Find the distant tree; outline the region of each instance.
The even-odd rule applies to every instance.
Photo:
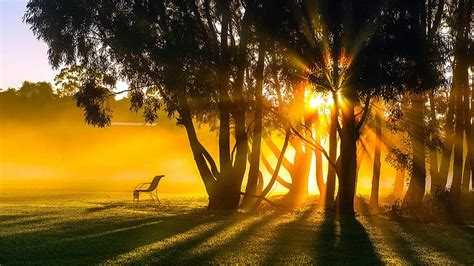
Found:
[[[74,66],[62,68],[59,74],[56,75],[54,79],[57,90],[57,94],[61,97],[71,97],[75,95],[80,91],[81,87],[81,81],[85,80],[85,76],[86,72],[81,66],[73,65]]]
[[[373,164],[373,172],[371,189],[370,200],[370,205],[374,208],[378,208],[379,202],[379,189],[381,170],[381,156],[382,134],[382,117],[381,110],[375,110],[375,146]]]
[[[34,100],[38,102],[48,102],[54,99],[55,95],[52,88],[51,84],[47,82],[34,82],[24,81],[21,87],[19,88],[17,93],[19,96]]]

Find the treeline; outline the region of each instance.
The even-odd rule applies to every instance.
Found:
[[[8,121],[19,124],[23,123],[42,124],[49,121],[54,121],[63,120],[70,124],[79,124],[84,122],[82,110],[77,108],[74,96],[64,93],[64,87],[60,86],[56,91],[49,82],[36,82],[24,81],[19,88],[11,88],[0,90],[0,117],[4,123]],[[109,103],[114,112],[114,120],[124,122],[138,122],[142,121],[140,114],[130,112],[130,102],[128,98],[124,98],[119,100],[111,99]]]
[[[469,189],[469,176],[472,182],[474,159],[472,134],[473,96],[469,70],[473,66],[472,21],[472,0],[447,1],[441,0],[404,0],[395,2],[384,0],[326,0],[312,1],[254,0],[117,1],[50,1],[30,0],[25,19],[35,34],[48,44],[50,61],[55,68],[66,64],[64,79],[78,106],[84,109],[86,122],[100,126],[110,125],[112,114],[109,102],[116,92],[114,88],[118,79],[127,80],[132,110],[143,110],[146,121],[155,121],[158,110],[163,110],[185,128],[196,164],[209,197],[209,209],[257,209],[277,181],[288,188],[287,202],[298,203],[307,193],[312,157],[315,156],[316,179],[323,204],[344,213],[353,213],[358,171],[362,152],[373,154],[374,168],[371,204],[378,206],[378,186],[381,174],[381,143],[385,142],[392,152],[388,160],[399,169],[397,193],[405,170],[409,177],[409,186],[403,202],[407,208],[422,205],[427,178],[431,178],[432,190],[450,188],[450,199],[455,209],[461,202],[461,189]],[[200,140],[196,132],[196,124],[210,124],[216,130],[219,146],[218,155],[215,159]],[[363,136],[373,131],[376,140],[375,151],[367,151]],[[278,159],[273,165],[260,150],[266,144]],[[289,171],[291,180],[287,181],[280,177],[281,167]],[[271,173],[270,181],[264,184],[262,168]],[[382,136],[383,125],[391,129],[390,138]],[[284,140],[280,146],[272,139],[279,134]],[[294,150],[294,156],[286,156],[288,148]],[[329,166],[324,177],[323,161]],[[448,183],[449,172],[453,173],[452,183]],[[322,145],[322,139],[328,139],[329,146]]]

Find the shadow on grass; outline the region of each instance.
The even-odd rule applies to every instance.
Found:
[[[90,213],[107,210],[120,207],[122,207],[125,205],[122,203],[102,203],[101,206],[97,207],[93,207],[85,209],[85,213]]]
[[[325,212],[323,215],[323,221],[316,235],[313,246],[314,254],[314,262],[317,264],[328,264],[375,265],[381,265],[382,263],[374,247],[364,226],[352,215],[342,215],[337,218],[333,212]]]
[[[437,252],[441,253],[450,258],[458,264],[468,265],[474,263],[474,254],[473,250],[474,246],[474,233],[469,231],[470,228],[460,225],[449,225],[449,229],[447,225],[419,224],[407,222],[408,223],[396,223],[400,228],[412,238],[426,246],[430,247]],[[434,232],[439,232],[435,234]]]
[[[271,265],[279,263],[307,263],[304,257],[300,258],[304,261],[295,261],[296,257],[294,252],[301,252],[301,246],[297,244],[307,245],[305,243],[307,237],[313,237],[314,232],[308,230],[307,223],[309,218],[313,215],[316,210],[315,205],[310,205],[307,209],[302,212],[301,215],[294,220],[288,223],[280,225],[277,229],[277,233],[272,245],[266,255],[265,264]]]
[[[168,265],[172,264],[189,265],[195,265],[206,264],[215,261],[216,257],[223,252],[231,250],[240,245],[245,245],[244,240],[253,236],[256,231],[260,230],[269,222],[279,215],[275,212],[265,217],[253,217],[252,221],[245,221],[251,217],[247,214],[231,214],[231,217],[210,230],[189,237],[183,241],[149,252],[128,262],[140,264],[156,264]],[[240,223],[244,223],[248,225],[237,233],[231,231],[238,229]],[[223,237],[223,240],[213,238]]]
[[[246,214],[231,212],[210,212],[200,209],[195,209],[190,212],[167,212],[163,210],[146,212],[148,207],[132,208],[128,205],[106,204],[93,210],[88,209],[66,213],[61,217],[51,213],[51,223],[41,224],[41,230],[18,230],[22,226],[12,227],[9,235],[0,235],[0,264],[121,264],[125,263],[142,264],[205,264],[218,262],[278,264],[282,263],[303,264],[336,264],[377,265],[382,264],[380,256],[376,251],[368,232],[373,236],[376,230],[375,241],[380,238],[390,246],[389,251],[409,264],[426,264],[417,252],[412,242],[421,242],[433,250],[450,256],[455,262],[467,264],[472,263],[469,251],[473,244],[474,236],[465,230],[472,229],[461,227],[448,227],[453,234],[451,238],[439,239],[434,226],[420,228],[424,225],[401,224],[374,216],[355,217],[351,216],[337,216],[332,212],[319,213],[313,204],[299,212],[270,211],[266,213]],[[33,229],[38,221],[33,221],[31,227]],[[125,209],[109,210],[118,207]],[[377,242],[377,247],[384,244]]]
[[[53,264],[57,263],[66,264],[72,263],[77,264],[95,264],[112,259],[122,254],[130,252],[139,247],[161,241],[173,236],[178,235],[204,224],[221,222],[226,219],[224,215],[211,215],[204,213],[200,214],[186,214],[171,216],[157,216],[145,218],[141,217],[125,219],[121,218],[92,218],[67,221],[56,225],[48,230],[26,232],[1,237],[0,246],[0,264],[23,264],[27,263],[44,264]]]
[[[469,227],[458,225],[441,225],[417,223],[409,220],[395,221],[376,215],[367,215],[365,217],[369,223],[376,228],[384,239],[388,240],[389,244],[396,253],[397,257],[402,258],[407,263],[414,265],[428,264],[420,253],[420,247],[431,249],[435,253],[442,254],[455,264],[472,264],[474,257],[472,250],[474,246],[474,236],[473,232],[469,233]],[[360,206],[367,214],[369,206],[364,202],[363,201]],[[430,254],[433,259],[434,254]]]

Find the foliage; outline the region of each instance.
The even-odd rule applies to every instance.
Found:
[[[399,199],[389,206],[388,214],[393,218],[399,220],[402,218],[407,218],[414,221],[424,223],[458,223],[462,221],[460,210],[455,210],[450,198],[450,190],[446,189],[437,189],[437,190],[426,195],[422,205],[409,205],[402,208],[402,203]],[[466,199],[466,205],[470,205],[469,200]],[[465,215],[469,215],[466,211]]]

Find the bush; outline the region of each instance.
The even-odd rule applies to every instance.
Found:
[[[447,189],[444,190],[440,189],[432,193],[426,195],[422,204],[418,205],[407,206],[402,208],[402,201],[398,200],[389,206],[389,210],[388,212],[389,216],[396,219],[405,218],[424,223],[450,223],[459,222],[461,219],[457,212],[454,211],[450,198],[450,191]]]

